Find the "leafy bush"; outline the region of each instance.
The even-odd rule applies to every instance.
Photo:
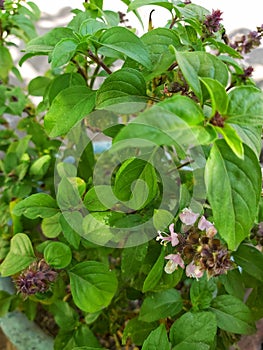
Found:
[[[242,55],[259,45],[263,26],[232,43],[224,32],[220,10],[209,11],[188,1],[122,0],[140,21],[138,7],[155,4],[170,11],[170,19],[165,27],[153,28],[150,20],[148,30],[140,38],[126,20],[126,14],[103,10],[103,0],[85,2],[83,11],[75,10],[67,27],[55,27],[42,36],[37,36],[34,25],[40,14],[36,5],[31,2],[5,0],[0,2],[0,54],[1,168],[0,271],[2,276],[11,276],[17,289],[16,296],[0,291],[0,315],[18,308],[33,320],[41,308],[56,320],[54,349],[126,348],[190,350],[225,349],[238,341],[241,335],[255,332],[255,321],[263,316],[263,305],[260,297],[263,285],[261,172],[259,160],[263,114],[263,94],[251,78],[253,69],[244,64]],[[45,75],[33,78],[24,89],[10,82],[15,78],[23,80],[9,52],[14,36],[25,42],[25,49],[20,60],[20,65],[34,56],[46,55],[51,66]],[[40,103],[33,104],[35,96],[42,98]]]

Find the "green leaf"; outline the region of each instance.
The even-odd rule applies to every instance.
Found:
[[[198,124],[203,122],[204,120],[204,115],[202,110],[191,98],[184,96],[178,95],[174,95],[174,96],[159,103],[158,106],[176,115],[186,122],[187,124],[192,125],[198,125]]]
[[[1,63],[0,68],[0,79],[4,81],[8,78],[9,73],[13,65],[13,63],[11,55],[8,49],[2,45],[0,45],[0,59]]]
[[[196,343],[187,342],[183,342],[173,347],[173,350],[210,350],[211,348],[210,346],[204,343],[200,342]]]
[[[34,177],[42,178],[46,173],[47,172],[51,162],[51,156],[49,155],[44,155],[33,162],[29,170],[30,175]]]
[[[150,79],[150,77],[155,76],[164,72],[171,66],[174,61],[174,54],[169,51],[169,46],[172,45],[177,48],[181,46],[180,40],[178,35],[173,31],[167,28],[156,28],[150,31],[149,31],[142,36],[141,40],[149,52],[153,66],[152,73],[148,76],[147,74],[147,79]]]
[[[209,53],[205,52],[182,52],[176,51],[176,58],[179,66],[187,82],[201,102],[203,101],[203,91],[199,79],[204,77],[211,78],[216,80],[224,86],[226,86],[228,82],[228,70],[226,66],[220,59],[213,55]]]
[[[204,84],[208,91],[211,99],[212,105],[212,115],[213,115],[217,112],[218,112],[223,115],[226,113],[228,105],[228,96],[226,92],[225,87],[218,81],[214,79],[208,78],[202,77],[204,78],[199,78],[202,83]]]
[[[250,309],[253,314],[254,319],[257,320],[261,319],[263,316],[263,301],[262,297],[263,287],[262,285],[256,288],[253,288],[252,292],[250,293],[248,298],[246,302],[247,305]]]
[[[85,80],[80,74],[76,73],[65,73],[54,78],[51,82],[47,93],[49,102],[51,104],[56,96],[60,93],[59,92],[69,87],[77,86],[81,86],[85,87],[86,86],[86,82]]]
[[[223,127],[215,127],[215,128],[218,132],[220,134],[224,137],[224,139],[233,152],[237,155],[236,156],[242,159],[243,159],[244,155],[244,150],[242,141],[234,127],[226,123],[225,123]]]
[[[134,278],[139,271],[148,251],[148,242],[145,243],[140,245],[135,245],[132,247],[127,248],[123,249],[122,255],[121,266],[122,276],[125,278],[129,279],[129,280]],[[132,234],[128,239],[128,243],[131,243],[132,239]]]
[[[164,324],[161,324],[158,328],[151,332],[143,344],[142,350],[170,350],[170,346],[167,335],[166,330]]]
[[[86,207],[89,211],[103,211],[107,210],[111,208],[115,205],[117,201],[116,198],[113,193],[112,188],[111,186],[107,185],[99,185],[91,188],[86,194],[83,202]]]
[[[38,217],[45,218],[47,218],[53,216],[58,213],[59,209],[58,209],[56,201],[50,195],[43,193],[38,193],[30,196],[20,202],[14,207],[13,214],[19,216],[23,215],[27,217],[27,218],[34,219]]]
[[[62,230],[62,232],[65,238],[74,248],[74,249],[78,249],[79,247],[80,242],[81,238],[80,234],[77,233],[68,223],[63,215],[61,215],[60,218],[60,223]]]
[[[78,44],[78,40],[68,38],[64,38],[57,43],[52,53],[51,58],[51,68],[54,69],[62,66],[68,63],[74,56],[76,52]]]
[[[157,180],[157,176],[154,168],[152,164],[148,162],[141,159],[135,158],[130,158],[123,163],[117,172],[116,175],[114,187],[114,193],[119,199],[123,201],[127,201],[125,204],[126,206],[135,210],[139,210],[146,206],[154,199],[157,194],[158,188]]]
[[[62,229],[60,223],[60,219],[61,213],[59,212],[53,216],[46,218],[43,219],[41,224],[41,228],[43,232],[44,235],[48,238],[56,238],[61,233]]]
[[[38,76],[30,81],[28,85],[28,93],[33,96],[43,96],[45,92],[46,88],[47,88],[51,81],[51,79],[43,76]]]
[[[152,65],[149,53],[140,39],[133,32],[128,29],[124,27],[112,27],[104,32],[100,38],[99,43],[104,47],[112,49],[122,54],[123,54],[139,63],[148,68],[151,68]],[[99,53],[101,50],[99,48]]]
[[[61,300],[57,300],[57,301],[49,306],[49,309],[52,313],[58,326],[63,330],[71,330],[75,329],[78,323],[79,314],[66,302]]]
[[[128,126],[123,127],[114,140],[115,143],[121,140],[136,139],[148,140],[157,145],[174,145],[179,153],[184,154],[184,150],[195,145],[206,144],[210,144],[214,139],[215,135],[211,135],[207,128],[201,125],[190,125],[183,120],[180,116],[165,110],[165,106],[161,108],[159,104],[145,111],[127,125]],[[196,113],[196,108],[192,111]]]
[[[10,250],[0,268],[0,272],[3,277],[10,276],[15,274],[28,267],[32,262],[36,260],[33,249],[32,244],[28,236],[22,233],[17,233],[11,240]]]
[[[138,71],[134,69],[130,68],[123,68],[113,73],[104,81],[100,87],[97,92],[96,103],[96,108],[101,109],[109,109],[118,113],[127,113],[139,111],[145,107],[147,101],[146,96],[146,84],[143,75]]]
[[[26,50],[25,48],[26,53],[31,53],[35,55],[37,55],[40,53],[49,54],[47,53],[51,52],[58,42],[66,37],[67,39],[71,38],[75,39],[76,38],[72,29],[68,28],[62,28],[56,27],[58,28],[55,28],[43,35],[35,38],[30,41],[29,42],[26,46]]]
[[[230,123],[244,125],[262,125],[263,121],[263,92],[254,87],[248,86],[239,86],[230,91],[229,96],[229,103],[227,113],[227,122]]]
[[[169,226],[169,224],[173,221],[174,215],[169,211],[161,209],[154,209],[153,222],[157,232],[158,230],[162,231]]]
[[[256,329],[254,323],[253,315],[249,309],[241,300],[234,297],[230,295],[220,295],[213,300],[210,308],[212,312],[216,315],[218,327],[228,332],[240,334],[253,334]]]
[[[89,19],[84,20],[81,25],[79,30],[79,34],[83,35],[81,36],[92,35],[103,29],[104,29],[108,28],[106,24],[102,22],[92,18],[87,18]]]
[[[235,261],[238,265],[242,267],[242,269],[255,278],[260,281],[263,282],[263,272],[262,268],[263,264],[263,255],[259,250],[254,247],[250,245],[243,244],[241,245],[240,245],[237,251],[233,253],[233,256]]]
[[[9,310],[9,309],[11,305],[12,299],[14,299],[14,296],[9,294],[9,293],[3,290],[0,290],[0,317],[2,317],[6,315]]]
[[[148,291],[152,291],[159,281],[160,280],[163,273],[164,263],[165,252],[165,248],[162,248],[161,252],[158,258],[154,264],[152,268],[146,278],[144,282],[142,291],[144,292],[144,293]]]
[[[173,9],[173,4],[172,4],[167,0],[163,1],[165,0],[159,1],[161,0],[134,0],[129,6],[128,10],[131,11],[136,9],[142,6],[149,5],[157,5],[166,8],[170,11]]]
[[[205,179],[209,201],[213,211],[214,222],[221,236],[227,243],[230,250],[235,250],[243,239],[248,236],[253,225],[256,216],[261,190],[261,172],[258,160],[253,151],[244,144],[244,159],[238,158],[231,150],[224,140],[217,140],[213,146],[206,164],[205,173]]]
[[[51,266],[58,269],[62,269],[69,265],[71,261],[72,257],[71,249],[65,244],[61,242],[52,242],[48,244],[44,250],[44,257],[46,262]]]
[[[225,274],[219,276],[219,281],[223,284],[225,289],[227,293],[241,300],[244,300],[245,291],[245,287],[242,274],[240,273],[239,269],[234,269],[229,271]]]
[[[88,114],[92,111],[95,105],[95,93],[88,88],[83,86],[75,86],[64,89],[54,99],[50,108],[45,117],[44,122],[45,128],[50,137],[56,137],[67,133],[76,123],[84,118]]]
[[[73,210],[73,209],[77,210],[82,207],[82,203],[76,183],[70,181],[70,178],[65,177],[64,176],[58,185],[57,194],[57,202],[62,211],[66,211]]]
[[[181,294],[177,290],[173,289],[169,289],[156,293],[152,293],[146,297],[142,304],[139,316],[139,320],[146,322],[151,322],[159,320],[164,318],[171,317],[177,314],[181,311],[183,306]]]
[[[190,312],[187,312],[180,317],[172,326],[170,330],[170,339],[173,346],[182,343],[182,345],[185,343],[192,343],[198,345],[199,342],[211,346],[213,343],[216,335],[217,329],[216,316],[211,312],[198,312],[194,313]],[[177,349],[180,349],[179,345]]]
[[[231,125],[237,132],[243,143],[244,143],[253,150],[257,157],[259,157],[261,150],[261,126],[248,126],[235,124],[231,124]]]
[[[193,308],[193,310],[197,311],[198,310],[207,309],[210,305],[211,302],[213,298],[214,293],[216,290],[216,285],[213,279],[208,280],[206,275],[199,280],[194,280],[191,286],[190,291],[190,297]]]
[[[138,318],[134,318],[129,320],[124,330],[122,340],[122,344],[125,344],[128,338],[131,338],[133,343],[137,345],[142,345],[143,343],[150,333],[150,332],[154,330],[158,325],[156,322],[152,323],[148,323],[141,321],[138,320]]]
[[[117,279],[114,273],[110,271],[108,267],[102,263],[94,261],[87,261],[76,264],[69,272],[71,288],[73,299],[75,303],[81,310],[92,313],[101,310],[109,305],[117,289]]]

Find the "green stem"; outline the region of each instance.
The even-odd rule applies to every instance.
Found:
[[[90,87],[92,90],[95,81],[96,79],[96,77],[99,71],[100,67],[100,65],[97,65],[93,73],[90,83]]]

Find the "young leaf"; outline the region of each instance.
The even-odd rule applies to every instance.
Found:
[[[44,235],[48,238],[56,238],[61,233],[62,229],[59,220],[60,222],[60,218],[61,214],[60,212],[53,216],[46,218],[43,219],[41,224],[41,228],[42,230]]]
[[[54,69],[62,66],[68,63],[75,54],[77,49],[78,43],[78,41],[74,39],[68,38],[64,38],[57,43],[52,53],[51,58],[51,68]]]
[[[46,262],[51,266],[58,269],[62,269],[69,265],[71,261],[72,257],[71,249],[65,244],[61,242],[52,242],[48,244],[44,250],[44,257]]]
[[[139,320],[146,322],[151,322],[156,321],[160,319],[173,316],[177,314],[181,311],[183,306],[182,301],[181,295],[177,290],[173,289],[170,289],[155,293],[152,293],[145,298],[141,307],[139,318]]]
[[[106,24],[102,22],[92,18],[88,18],[82,22],[79,30],[79,34],[83,36],[89,35],[93,35],[94,34],[100,30],[108,28]]]
[[[152,64],[149,53],[140,39],[133,32],[128,29],[124,27],[112,27],[104,32],[100,38],[99,43],[104,47],[112,49],[122,54],[123,54],[139,63],[148,68],[151,68]]]
[[[43,193],[38,193],[32,195],[17,203],[15,207],[14,208],[13,213],[18,216],[24,215],[28,218],[33,219],[35,219],[39,217],[43,218],[47,218],[53,216],[58,213],[59,210],[57,206],[56,200],[51,197],[50,195]]]
[[[88,114],[92,111],[95,105],[95,92],[86,87],[82,86],[75,86],[64,89],[54,99],[50,108],[45,117],[44,122],[45,128],[50,137],[55,137],[68,133],[75,124],[81,120]]]
[[[83,202],[86,207],[89,211],[105,211],[111,208],[116,204],[117,200],[114,194],[113,195],[112,187],[108,185],[99,185],[91,188],[86,194]]]
[[[213,55],[209,53],[205,52],[182,52],[176,51],[176,57],[179,66],[187,82],[201,102],[203,101],[203,91],[198,77],[204,77],[211,78],[216,80],[224,86],[226,86],[228,82],[228,71],[226,66],[220,59]]]
[[[114,273],[109,270],[107,266],[102,263],[94,261],[84,261],[74,266],[69,272],[72,295],[74,301],[77,306],[83,311],[92,313],[101,310],[109,305],[116,291],[118,282],[116,277]]]
[[[138,210],[144,207],[148,204],[154,199],[156,195],[158,190],[157,177],[155,170],[151,163],[137,158],[131,158],[124,162],[117,172],[116,175],[114,187],[114,192],[117,197],[118,198],[123,201],[127,201],[124,205],[133,209]]]
[[[205,174],[205,178],[209,201],[213,211],[213,216],[215,224],[222,237],[227,243],[231,250],[235,250],[243,239],[248,236],[253,225],[256,214],[261,191],[261,170],[254,152],[244,145],[244,159],[238,158],[231,150],[224,140],[218,140],[213,146],[206,164]]]
[[[129,6],[129,11],[135,10],[136,9],[142,6],[149,5],[157,5],[166,8],[171,11],[173,8],[173,4],[171,3],[167,0],[134,0]]]
[[[101,109],[109,109],[118,112],[122,113],[135,112],[140,110],[144,108],[147,101],[146,94],[146,84],[143,75],[138,71],[134,69],[130,68],[123,68],[113,73],[108,77],[106,79],[100,87],[97,92],[96,103],[96,108]]]
[[[204,78],[199,78],[202,83],[204,84],[208,91],[211,99],[212,105],[212,114],[213,116],[216,112],[216,111],[223,115],[225,115],[227,110],[228,104],[228,96],[226,92],[225,87],[218,81],[214,79],[208,78],[202,77]]]
[[[51,156],[49,155],[44,155],[33,162],[29,170],[30,175],[33,176],[40,178],[42,178],[46,173],[47,172],[51,162]]]
[[[142,350],[161,350],[159,349],[166,350],[170,350],[170,346],[167,335],[166,330],[164,324],[161,324],[158,328],[151,332],[143,344]]]
[[[226,123],[225,123],[223,127],[215,127],[215,128],[218,132],[220,134],[224,137],[224,139],[233,152],[237,155],[236,156],[242,159],[243,159],[244,155],[244,150],[242,141],[234,127]]]
[[[190,312],[187,312],[180,317],[172,326],[170,330],[170,339],[173,346],[180,344],[188,343],[192,343],[198,345],[199,343],[203,343],[209,346],[212,346],[217,330],[217,326],[216,319],[215,315],[211,312],[198,312],[194,313]],[[180,349],[179,345],[177,349]]]
[[[213,295],[216,290],[216,285],[213,279],[207,280],[207,276],[205,276],[199,280],[194,280],[191,286],[190,291],[190,296],[191,302],[193,306],[193,310],[197,311],[198,310],[206,309],[209,307],[211,302],[213,298]]]
[[[4,277],[13,275],[29,266],[32,262],[36,260],[31,241],[27,235],[22,233],[18,233],[11,239],[11,243],[10,250],[5,259],[3,263],[1,264],[0,269],[1,276]]]
[[[255,328],[253,315],[249,309],[241,300],[234,297],[230,295],[220,295],[213,300],[210,308],[212,312],[216,315],[217,323],[218,327],[228,332],[240,334],[253,334],[256,330]]]

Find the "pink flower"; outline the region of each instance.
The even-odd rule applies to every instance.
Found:
[[[194,261],[191,262],[191,263],[186,266],[186,276],[192,278],[196,278],[197,280],[203,276],[204,271],[201,270],[199,266],[195,265]]]
[[[177,245],[178,245],[179,241],[178,239],[178,235],[175,231],[174,233],[174,223],[171,223],[169,227],[170,235],[167,234],[163,232],[159,231],[158,230],[158,235],[156,239],[157,241],[161,240],[161,244],[167,245],[168,242],[171,242],[171,244],[173,247]],[[166,234],[168,236],[163,236],[162,234]]]
[[[184,208],[182,212],[182,213],[179,214],[180,220],[186,225],[193,225],[195,223],[199,216],[199,214],[193,213],[191,209],[185,208]]]
[[[178,267],[178,264],[183,270],[185,266],[184,263],[184,262],[179,253],[175,254],[170,254],[165,257],[165,259],[169,260],[164,269],[167,274],[170,274],[174,272]]]
[[[216,235],[217,231],[213,224],[209,221],[203,216],[199,219],[198,227],[201,231],[206,230],[206,233],[209,238],[213,238]]]

